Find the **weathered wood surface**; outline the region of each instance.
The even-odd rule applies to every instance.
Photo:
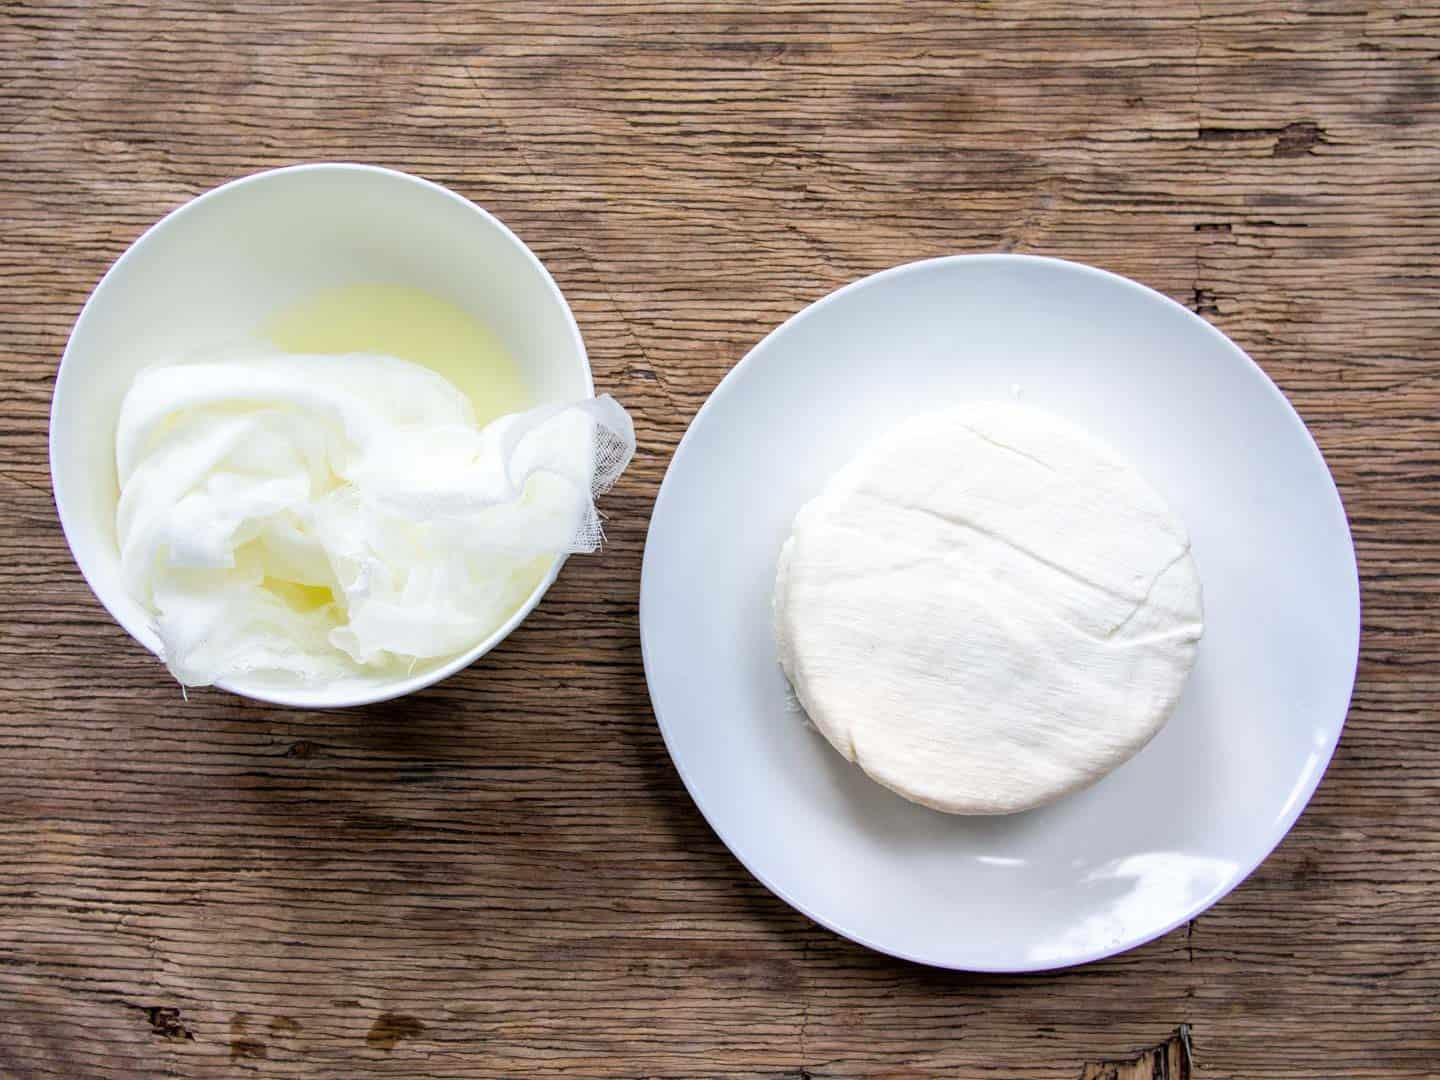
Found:
[[[1440,8],[1433,1],[1099,3],[543,4],[118,3],[0,3],[0,769],[0,1075],[8,1077],[1078,1077],[1089,1062],[1123,1061],[1189,1023],[1198,1076],[1231,1079],[1440,1076],[1440,667],[1440,316]],[[637,644],[636,599],[646,517],[670,453],[709,389],[770,326],[844,281],[920,256],[998,248],[1068,255],[1134,276],[1197,308],[1253,353],[1310,422],[1351,512],[1364,579],[1365,639],[1354,708],[1331,771],[1292,835],[1249,882],[1194,924],[1120,958],[1061,974],[1001,979],[930,971],[870,954],[808,923],[751,880],[710,832],[681,789],[650,715]],[[45,444],[52,376],[71,321],[100,273],[150,221],[216,182],[277,163],[363,159],[426,174],[499,213],[546,259],[575,307],[601,384],[634,410],[640,457],[610,501],[612,543],[602,557],[574,561],[536,614],[483,664],[410,701],[345,714],[288,712],[205,692],[183,703],[161,669],[104,615],[71,563],[50,502]]]

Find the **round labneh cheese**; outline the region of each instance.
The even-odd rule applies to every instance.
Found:
[[[1094,782],[1140,750],[1160,729],[1177,702],[1203,632],[1201,588],[1185,527],[1127,460],[1082,430],[1036,408],[1009,402],[966,406],[912,419],[865,446],[799,514],[780,555],[775,588],[776,627],[781,664],[810,720],[836,749],[877,781],[914,802],[956,814],[1002,814],[1035,807]]]

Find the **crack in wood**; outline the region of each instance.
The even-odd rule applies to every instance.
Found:
[[[1212,291],[1197,285],[1192,290],[1191,309],[1200,315],[1218,315],[1219,311],[1216,294]]]
[[[1311,154],[1316,146],[1326,143],[1325,132],[1317,123],[1310,121],[1297,121],[1283,126],[1273,127],[1200,127],[1198,131],[1199,142],[1203,145],[1226,145],[1273,139],[1271,157],[1296,157]]]
[[[1181,1024],[1167,1040],[1155,1046],[1144,1049],[1133,1057],[1090,1063],[1084,1066],[1080,1080],[1193,1080],[1194,1065],[1189,1024]]]
[[[138,1005],[133,1007],[144,1013],[154,1035],[168,1041],[195,1041],[195,1036],[181,1020],[181,1011],[175,1007]]]

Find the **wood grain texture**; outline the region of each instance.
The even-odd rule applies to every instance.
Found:
[[[0,577],[0,1075],[7,1077],[1026,1077],[1074,1080],[1088,1063],[1124,1060],[1189,1023],[1198,1075],[1223,1080],[1440,1076],[1440,625],[1440,270],[1440,8],[1431,0],[868,3],[599,3],[38,2],[0,1]],[[1331,771],[1290,837],[1247,883],[1198,921],[1129,954],[1067,973],[1009,978],[933,972],[868,953],[807,922],[749,878],[704,824],[673,773],[649,709],[637,642],[637,584],[647,515],[671,451],[712,386],[771,326],[839,284],[910,258],[977,250],[1037,251],[1085,260],[1146,281],[1205,315],[1255,355],[1308,421],[1342,488],[1362,564],[1365,635],[1353,711]],[[336,158],[398,166],[449,185],[499,214],[546,260],[575,308],[601,385],[632,408],[641,437],[638,459],[608,503],[611,543],[602,557],[573,561],[538,611],[487,661],[413,699],[349,713],[282,711],[207,691],[184,703],[159,666],[103,614],[71,562],[52,507],[44,442],[54,372],[69,326],[100,273],[149,222],[214,183],[270,165]]]

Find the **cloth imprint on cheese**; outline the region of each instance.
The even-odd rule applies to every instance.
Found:
[[[1032,808],[1091,783],[1132,756],[1156,734],[1176,704],[1202,634],[1201,590],[1186,530],[1159,495],[1115,452],[1082,431],[1033,407],[1009,402],[971,405],[913,419],[868,444],[799,512],[779,558],[775,591],[776,630],[781,664],[810,720],[838,751],[878,781],[910,800],[953,814],[997,814]]]
[[[381,355],[246,354],[148,369],[138,376],[122,403],[116,445],[120,489],[117,534],[128,589],[152,614],[169,668],[184,685],[205,685],[234,674],[263,670],[313,682],[361,671],[405,670],[421,660],[461,653],[498,627],[527,597],[556,555],[595,550],[603,537],[594,499],[612,485],[634,453],[634,432],[628,413],[608,396],[507,415],[478,427],[469,400],[443,377],[416,364]]]

